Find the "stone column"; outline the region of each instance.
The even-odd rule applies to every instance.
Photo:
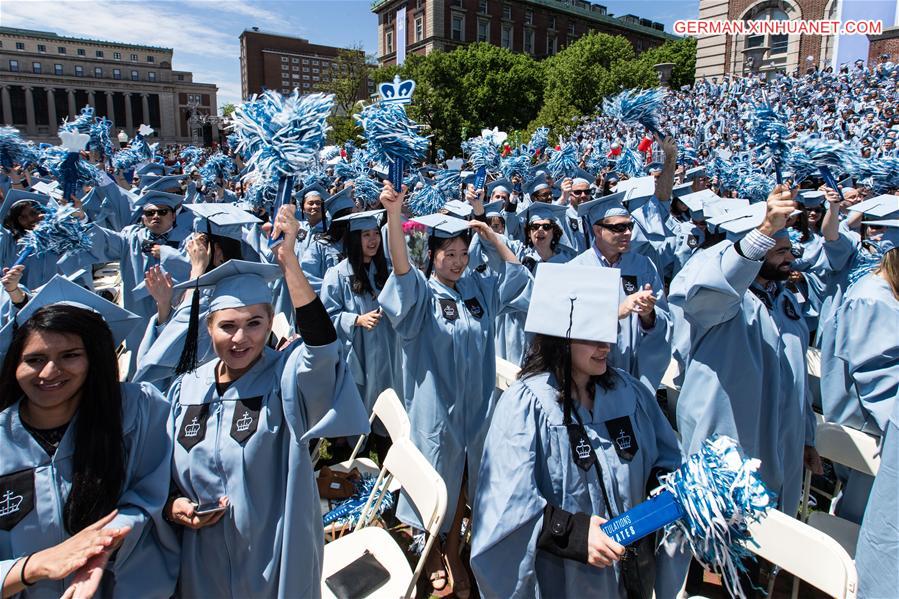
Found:
[[[4,85],[0,90],[0,96],[2,96],[2,106],[4,123],[10,125],[14,125],[11,104],[11,99],[8,86]]]
[[[67,89],[67,94],[69,117],[70,119],[74,119],[78,113],[78,110],[76,104],[75,93],[74,89]]]
[[[131,101],[131,93],[127,91],[124,95],[125,102],[126,130],[129,136],[133,136],[135,131],[133,121]]]
[[[115,118],[113,96],[113,92],[105,91],[107,112],[107,117],[113,124],[114,127],[116,123]]]
[[[47,91],[48,113],[49,131],[51,135],[56,135],[58,131],[58,127],[59,123],[56,111],[54,89],[48,87]]]
[[[142,106],[142,110],[143,122],[150,125],[149,106],[148,94],[144,93],[141,94]]]
[[[178,128],[178,124],[180,121],[180,116],[176,111],[178,110],[175,100],[175,93],[159,93],[160,125],[159,138],[166,143],[175,142],[180,135]]]
[[[26,130],[28,135],[33,135],[37,134],[34,107],[32,87],[28,86],[24,86],[26,117]]]
[[[88,90],[88,104],[96,109],[96,105],[95,92],[92,90]]]

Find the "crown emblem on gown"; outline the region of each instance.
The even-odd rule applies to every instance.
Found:
[[[575,449],[577,454],[580,459],[585,460],[589,458],[592,448],[589,444],[588,445],[582,437]]]
[[[198,422],[198,418],[194,417],[190,424],[187,425],[184,430],[185,437],[194,437],[198,434],[200,429],[200,425]]]
[[[244,432],[248,430],[253,421],[253,418],[249,416],[248,411],[245,411],[243,415],[240,419],[236,421],[236,432]]]
[[[625,450],[630,449],[631,445],[631,436],[625,433],[625,432],[622,428],[616,438],[616,443],[620,449]]]
[[[379,84],[379,93],[382,103],[391,104],[410,104],[415,87],[415,80],[401,80],[397,74],[392,81]]]
[[[20,506],[24,498],[20,495],[13,495],[12,490],[7,490],[3,496],[3,500],[0,504],[0,517],[8,515],[17,512],[20,508]]]

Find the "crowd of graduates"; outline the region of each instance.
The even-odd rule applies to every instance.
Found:
[[[419,592],[458,597],[672,597],[696,587],[701,568],[677,534],[650,536],[625,550],[600,525],[645,501],[667,476],[718,434],[731,438],[753,459],[778,511],[798,515],[804,469],[825,473],[814,443],[818,419],[858,429],[879,439],[881,469],[876,478],[836,469],[844,488],[832,511],[861,525],[856,556],[860,597],[889,597],[899,588],[899,537],[896,533],[899,396],[899,70],[886,61],[791,76],[713,78],[663,95],[650,129],[607,108],[555,143],[542,128],[520,149],[494,128],[463,144],[465,157],[408,163],[401,179],[362,142],[321,148],[301,176],[274,181],[257,168],[261,158],[236,138],[223,151],[186,147],[157,156],[147,127],[117,153],[97,130],[90,111],[61,127],[64,151],[38,150],[8,128],[0,132],[0,260],[3,290],[0,294],[0,574],[2,596],[317,597],[323,593],[324,535],[317,468],[346,459],[360,434],[367,434],[364,450],[382,462],[393,441],[370,415],[380,393],[393,388],[409,415],[411,441],[445,482],[448,500],[440,538],[428,557]],[[403,493],[385,518],[418,546],[426,524]],[[777,115],[787,149],[758,134],[759,106]],[[759,570],[747,560],[733,593],[759,593]],[[520,367],[517,381],[502,393],[496,389],[497,358]],[[809,353],[820,354],[820,384],[809,375]]]

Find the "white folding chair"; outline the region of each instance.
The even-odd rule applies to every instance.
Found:
[[[851,557],[836,540],[804,523],[772,508],[765,517],[749,526],[749,531],[757,546],[750,542],[746,543],[746,548],[762,558],[787,571],[832,597],[840,599],[853,599],[857,592],[857,575],[855,565]]]
[[[876,437],[860,431],[834,423],[823,422],[818,425],[816,433],[816,448],[821,457],[864,474],[875,476],[879,468],[878,441]],[[816,511],[809,513],[807,508],[811,487],[811,471],[805,471],[802,502],[803,517],[810,526],[827,534],[839,542],[850,556],[854,558],[860,525],[833,515],[833,506],[830,513]],[[838,479],[832,496],[838,495],[842,486]]]
[[[410,437],[411,425],[407,412],[397,394],[392,388],[388,388],[379,395],[373,407],[370,424],[374,423],[376,418],[382,422],[392,442]],[[333,471],[349,472],[356,467],[362,475],[377,476],[381,469],[370,459],[366,457],[357,457],[364,443],[366,435],[361,435],[350,457],[343,462],[329,466]],[[396,482],[394,487],[389,489],[392,492],[398,490],[399,486]]]
[[[327,585],[328,578],[369,551],[391,575],[387,582],[366,597],[381,598],[413,597],[417,581],[438,535],[445,515],[447,503],[447,491],[443,480],[408,437],[395,440],[385,459],[384,468],[379,474],[373,494],[364,507],[355,530],[325,546],[322,574],[322,595],[326,598],[336,597]],[[395,478],[422,519],[426,533],[425,547],[413,572],[403,551],[386,530],[368,525],[380,506],[390,484]]]
[[[520,368],[513,363],[499,357],[496,357],[496,388],[503,391],[509,388],[517,379]]]

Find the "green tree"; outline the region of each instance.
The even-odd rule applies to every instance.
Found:
[[[222,108],[222,117],[230,118],[233,113],[235,109],[235,105],[232,103],[226,103]]]
[[[690,85],[694,82],[696,57],[696,38],[686,37],[678,40],[669,41],[661,46],[649,50],[638,56],[638,61],[645,67],[651,67],[655,64],[664,63],[674,63],[670,84],[672,89],[677,89],[684,85]]]
[[[334,112],[329,119],[331,130],[329,136],[329,143],[342,144],[349,139],[354,139],[361,133],[361,129],[356,125],[352,115],[357,111],[357,103],[368,99],[368,85],[370,76],[375,69],[371,57],[366,57],[360,45],[352,48],[339,50],[335,66],[331,71],[333,75],[329,80],[320,82],[315,86],[316,91],[334,94]]]

